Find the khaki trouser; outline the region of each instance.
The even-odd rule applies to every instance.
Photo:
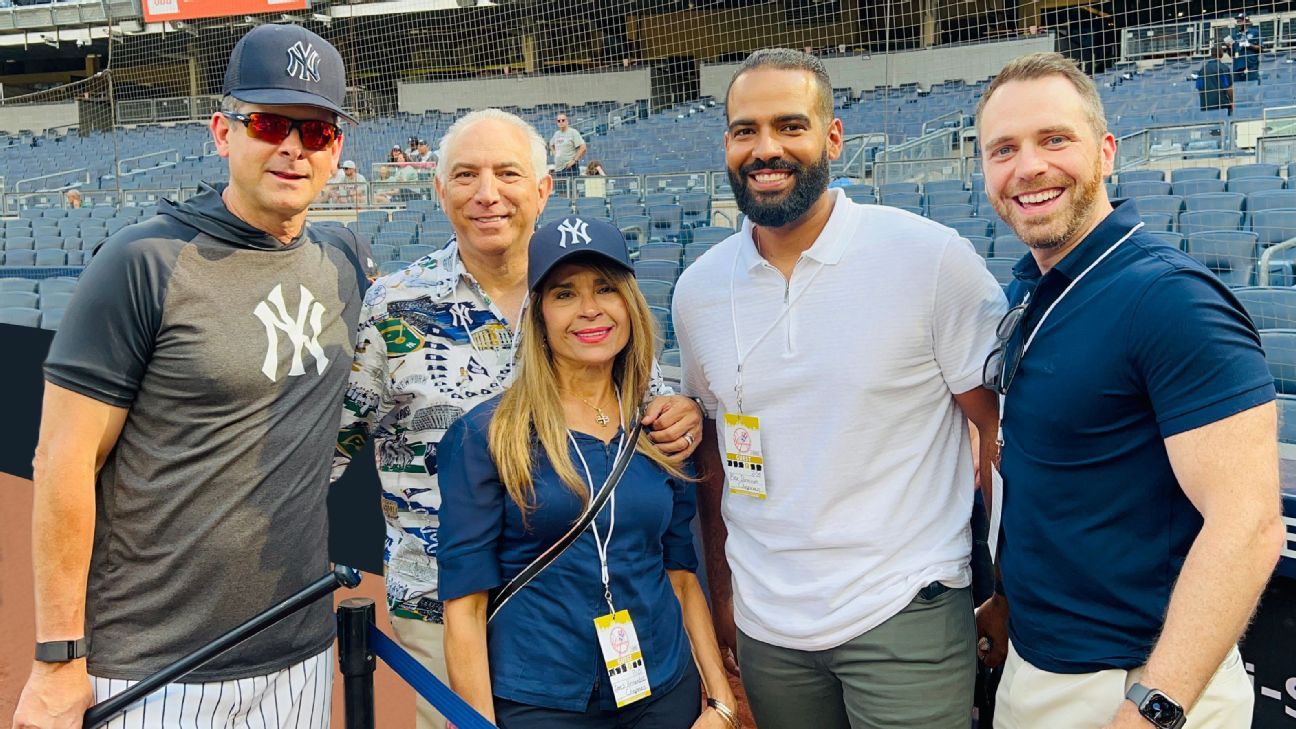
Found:
[[[449,682],[444,652],[444,625],[427,621],[398,617],[393,614],[391,621],[397,642],[421,663],[427,669],[448,686]],[[416,701],[417,729],[445,729],[446,719],[425,700],[420,697]]]
[[[996,698],[995,729],[1038,729],[1042,727],[1065,727],[1069,729],[1102,729],[1120,708],[1126,692],[1142,675],[1142,668],[1130,670],[1110,669],[1088,674],[1057,674],[1041,670],[1024,661],[1011,645]],[[1254,693],[1236,645],[1218,669],[1187,717],[1186,729],[1243,729],[1252,725]]]

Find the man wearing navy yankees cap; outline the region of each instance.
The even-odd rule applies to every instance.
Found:
[[[354,350],[351,339],[366,282],[368,253],[346,228],[307,226],[306,212],[341,155],[345,73],[339,52],[318,35],[291,25],[262,25],[250,31],[235,46],[226,75],[221,108],[209,122],[217,152],[229,161],[228,183],[205,185],[187,202],[160,202],[157,214],[110,237],[87,267],[45,364],[44,416],[35,467],[34,539],[37,630],[36,658],[14,718],[14,727],[80,727],[83,712],[296,592],[327,571],[326,489],[337,416]],[[264,727],[320,727],[329,725],[334,628],[329,606],[322,601],[263,631],[127,709],[124,727],[244,727],[251,716]]]

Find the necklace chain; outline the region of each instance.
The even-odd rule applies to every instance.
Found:
[[[599,425],[605,427],[609,425],[611,421],[608,415],[606,415],[603,409],[578,395],[577,397],[584,403],[593,409],[597,412],[596,421]]]

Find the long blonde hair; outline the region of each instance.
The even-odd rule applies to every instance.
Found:
[[[598,484],[587,486],[571,460],[568,448],[568,427],[559,394],[552,354],[545,341],[545,325],[541,303],[545,285],[543,281],[530,295],[527,311],[521,323],[517,377],[502,397],[489,428],[489,449],[507,493],[525,516],[534,507],[534,444],[538,442],[563,484],[588,504],[591,489],[598,489]],[[632,274],[620,268],[591,263],[591,268],[612,285],[625,302],[630,326],[629,341],[614,360],[612,378],[620,394],[621,419],[628,433],[649,388],[654,360],[654,320]],[[688,478],[677,465],[669,461],[643,431],[636,444],[636,449],[674,477]]]

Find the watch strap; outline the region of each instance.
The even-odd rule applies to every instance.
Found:
[[[54,663],[72,661],[86,656],[86,639],[83,637],[75,640],[36,642],[35,657],[36,661]]]
[[[1139,683],[1135,682],[1127,691],[1125,698],[1133,702],[1136,707],[1141,707],[1144,701],[1151,692],[1151,689]]]
[[[1186,716],[1181,707],[1178,719],[1172,725],[1167,725],[1154,721],[1142,712],[1146,701],[1154,693],[1159,694],[1162,698],[1178,707],[1179,705],[1163,693],[1136,682],[1127,690],[1126,699],[1132,701],[1139,710],[1142,716],[1159,729],[1182,729],[1186,723]]]

